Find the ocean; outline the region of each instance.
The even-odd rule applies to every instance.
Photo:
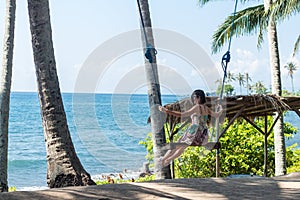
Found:
[[[98,176],[104,173],[118,173],[122,172],[126,169],[128,173],[133,172],[138,172],[146,161],[145,156],[147,152],[143,146],[139,144],[139,141],[144,139],[151,130],[150,125],[146,123],[149,116],[148,95],[100,94],[81,94],[63,93],[63,100],[68,122],[70,133],[78,156],[85,169],[93,176]],[[38,97],[38,93],[22,92],[14,92],[11,94],[9,127],[8,180],[9,186],[16,186],[17,190],[21,190],[33,188],[38,188],[47,186],[46,181],[46,154],[42,124]],[[176,95],[167,95],[162,97],[163,104],[177,101]]]
[[[143,146],[139,144],[139,141],[144,139],[151,130],[150,125],[146,123],[149,116],[148,95],[135,94],[131,95],[121,94],[81,94],[63,93],[63,101],[68,120],[68,124],[74,146],[77,154],[86,171],[90,173],[92,177],[96,177],[106,173],[120,173],[127,170],[128,174],[138,172],[146,161],[145,156],[147,152]],[[39,102],[37,93],[29,92],[14,92],[11,94],[9,127],[8,178],[9,186],[14,186],[19,190],[27,190],[34,188],[46,188],[46,155],[43,131],[40,112]],[[284,119],[300,129],[300,122],[298,116],[293,113],[288,113]],[[182,98],[174,95],[163,95],[162,100],[163,104],[170,103]],[[300,136],[298,133],[294,138],[286,141],[287,146],[300,141]]]

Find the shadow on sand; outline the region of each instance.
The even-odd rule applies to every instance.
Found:
[[[96,199],[100,200],[109,199],[181,199],[262,199],[300,199],[300,178],[281,178],[277,179],[267,178],[216,178],[198,179],[193,179],[158,180],[144,183],[132,183],[114,184],[98,186],[78,187],[69,187],[61,189],[54,189],[39,191],[25,191],[6,193],[0,194],[0,200],[5,199],[23,199],[29,200],[32,199],[45,199],[49,200],[64,199]]]

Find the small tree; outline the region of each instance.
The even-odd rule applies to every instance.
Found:
[[[250,74],[246,73],[245,74],[246,85],[247,95],[249,94],[249,89],[251,93],[251,85],[249,84],[250,80],[251,82],[252,80],[249,75]]]
[[[245,78],[244,74],[240,73],[238,73],[237,77],[236,75],[236,80],[237,80],[240,87],[240,94],[242,94],[242,85],[243,87],[245,82]]]
[[[297,67],[296,63],[292,62],[288,62],[284,67],[285,68],[288,70],[288,75],[291,79],[292,91],[294,94],[294,86],[293,79],[294,71],[296,71],[298,67]]]
[[[254,90],[256,94],[265,94],[267,93],[267,89],[264,85],[262,81],[259,81],[255,83],[252,87]]]

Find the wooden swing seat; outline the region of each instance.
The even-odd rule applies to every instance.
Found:
[[[170,150],[174,149],[179,146],[202,146],[206,148],[208,150],[219,149],[221,145],[220,146],[220,142],[209,142],[204,145],[189,145],[185,143],[169,143],[165,144],[163,148],[161,149],[166,150]]]

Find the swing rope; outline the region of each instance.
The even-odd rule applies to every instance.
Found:
[[[145,25],[141,8],[140,1],[141,0],[137,0],[137,2],[140,18],[144,37],[146,46],[146,50],[144,55],[149,62],[151,66],[154,80],[156,90],[158,91],[160,90],[159,87],[158,81],[156,75],[155,77],[154,69],[153,56],[156,56],[157,52],[157,51],[148,40],[148,37],[147,37]],[[159,97],[158,99],[159,101],[160,106],[161,104],[161,97]]]
[[[232,41],[233,31],[235,23],[235,18],[237,7],[238,0],[236,0],[234,9],[232,21],[230,34],[228,48],[227,52],[222,56],[221,64],[223,72],[223,76],[221,92],[219,98],[219,105],[221,105],[223,99],[223,95],[224,91],[225,80],[227,76],[227,71],[228,63],[229,63],[231,58],[230,53],[231,43]],[[219,117],[217,120],[217,128],[216,133],[217,143],[219,140]]]
[[[225,80],[227,76],[227,70],[228,64],[230,61],[230,51],[232,38],[233,34],[234,22],[236,13],[237,5],[238,0],[235,1],[235,6],[233,16],[231,28],[229,41],[228,48],[227,52],[223,55],[221,63],[224,74],[222,83],[222,87],[219,99],[219,105],[221,105],[223,97],[224,88],[225,82]],[[220,174],[219,163],[220,148],[217,148],[216,151],[216,177],[219,177]],[[219,137],[219,116],[216,121],[217,126],[216,129],[216,144],[220,144],[219,140],[221,136],[221,134]]]
[[[146,51],[144,55],[145,55],[145,56],[151,64],[153,63],[153,59],[152,54],[152,52],[154,56],[155,55],[157,54],[157,50],[148,42],[148,37],[147,39],[145,24],[143,18],[142,12],[141,10],[140,1],[138,0],[137,1],[139,12],[140,17],[143,31],[145,41],[146,45]]]

